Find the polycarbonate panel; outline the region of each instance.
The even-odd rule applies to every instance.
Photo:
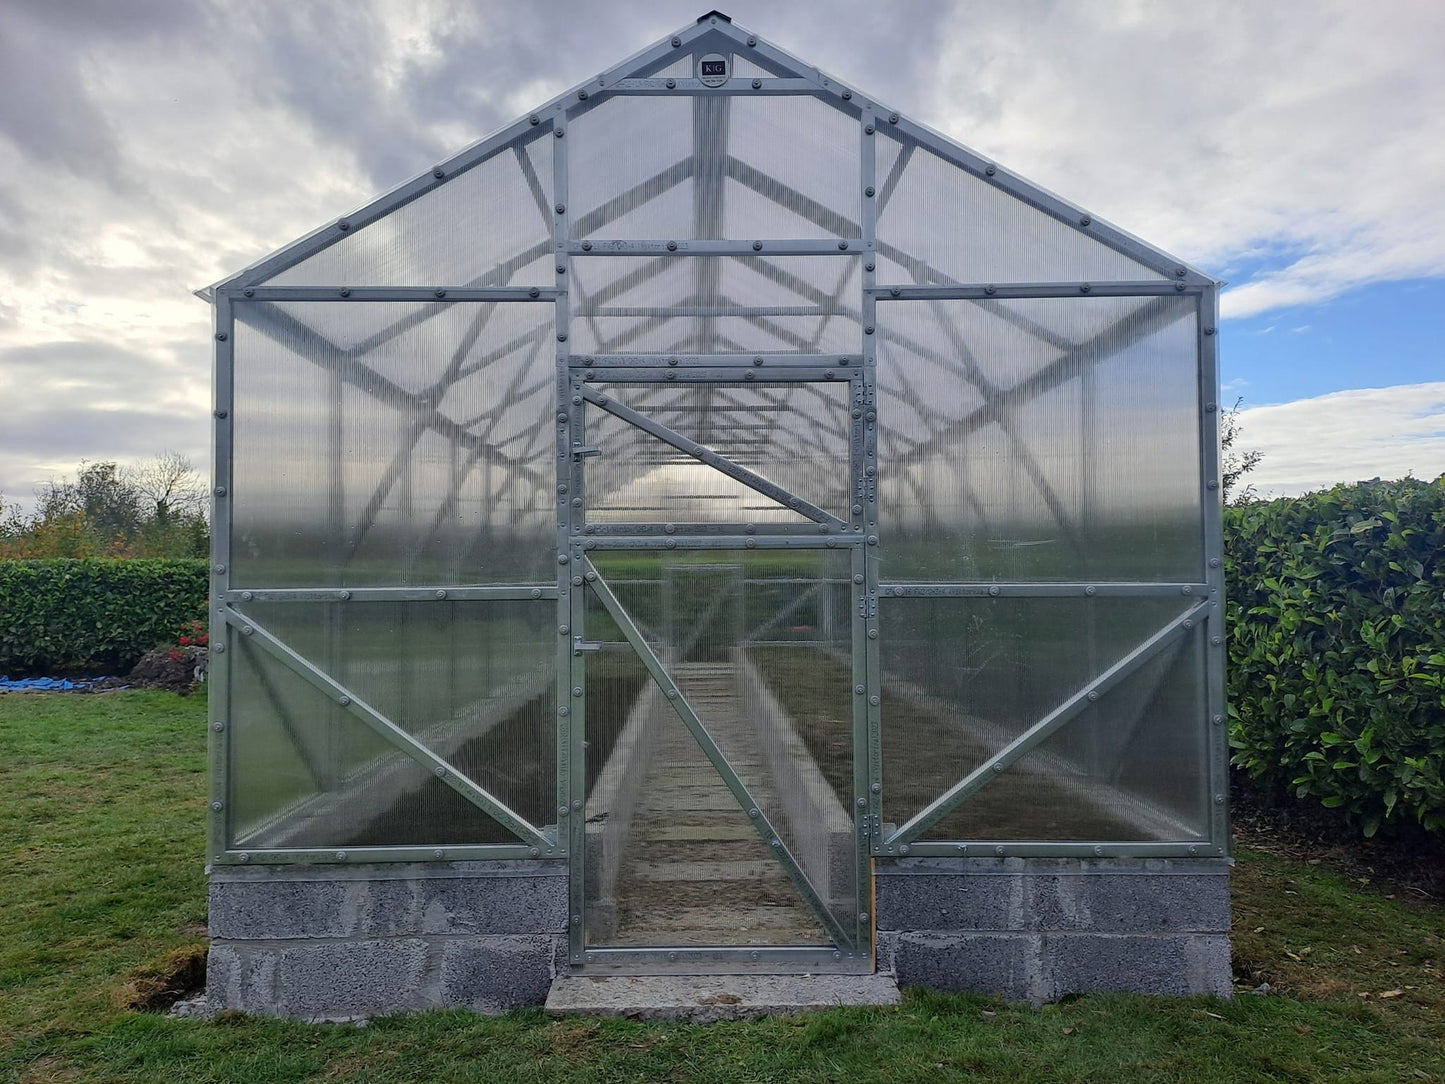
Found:
[[[848,513],[849,387],[846,383],[598,385],[596,390],[810,502],[846,520]],[[600,455],[585,460],[588,519],[594,522],[663,522],[710,523],[807,522],[802,515],[600,408],[587,409],[587,443],[600,449]]]
[[[525,145],[516,143],[369,224],[342,234],[337,242],[266,281],[268,285],[307,286],[458,286],[553,285],[553,137],[548,129]]]
[[[551,352],[552,306],[526,304],[260,303],[237,305],[233,461],[232,586],[419,585],[550,581],[554,541],[555,381]]]
[[[675,256],[594,256],[574,258],[570,330],[574,353],[857,353],[861,339],[858,302],[861,274],[857,255],[832,256],[683,257]]]
[[[1208,837],[1207,730],[1204,715],[1204,629],[1201,625],[1104,694],[1099,701],[1038,745],[950,816],[920,837],[929,840],[989,839],[1008,840],[1140,841],[1192,841]]]
[[[891,581],[958,582],[985,580],[1149,580],[1199,582],[1204,578],[1196,307],[1193,298],[1124,298],[880,302],[877,366],[882,577]]]
[[[1112,249],[1076,225],[1065,223],[920,147],[899,147],[881,132],[877,138],[880,185],[877,229],[880,283],[938,283],[1083,282],[1156,280],[1165,276]]]
[[[851,723],[847,666],[835,669],[850,642],[847,555],[828,552],[595,552],[593,561],[751,795],[809,877],[822,903],[851,931],[857,924],[856,854],[848,800],[840,798],[810,749],[828,749],[827,769],[851,779]],[[592,946],[827,944],[824,926],[665,696],[651,680],[625,709],[615,700],[600,706],[592,703],[592,676],[611,654],[605,650],[589,663],[587,734],[621,734],[588,799],[587,943]],[[622,633],[589,591],[586,636],[616,643]],[[807,716],[795,715],[790,680],[806,680],[823,685]]]
[[[901,825],[1193,605],[1194,598],[1106,597],[1030,598],[891,598],[885,593],[881,615],[883,803],[885,820]],[[1063,774],[1031,770],[1003,773],[928,833],[931,839],[1159,839],[1155,826],[1173,810],[1165,790],[1140,790],[1138,809],[1124,817],[1125,802],[1086,801],[1079,796],[1120,787],[1120,757],[1100,754]],[[1118,687],[1063,729],[1094,734],[1122,734],[1141,703],[1150,704],[1152,737],[1163,759],[1174,754],[1181,741],[1202,740],[1198,675],[1161,694],[1162,663],[1141,672],[1142,694]],[[1202,764],[1188,759],[1168,778],[1202,786]],[[1075,741],[1059,732],[1054,749]],[[1129,756],[1150,755],[1136,744]],[[1149,801],[1160,808],[1145,817]]]
[[[552,603],[523,601],[427,602],[247,603],[246,616],[449,763],[531,824],[555,823],[556,766],[555,731],[555,609]],[[401,760],[388,756],[389,772],[370,772],[345,799],[365,826],[351,842],[402,844],[516,842],[512,834],[462,799],[423,768],[419,777]],[[321,700],[320,713],[335,716],[333,731],[372,733],[363,723]],[[335,777],[345,777],[344,765],[327,765],[329,744],[321,744],[318,756]],[[365,749],[376,751],[381,738],[367,737]]]
[[[518,839],[442,783],[425,767],[389,743],[251,642],[238,639],[231,672],[230,818],[227,843],[232,849],[297,848],[494,843],[518,843]]]
[[[615,97],[580,115],[568,128],[571,236],[592,239],[717,239],[858,237],[860,215],[858,122],[818,99],[804,96],[690,96]]]

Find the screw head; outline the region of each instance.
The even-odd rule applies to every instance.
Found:
[[[223,803],[220,801],[213,801],[210,807],[213,811],[220,812],[223,808]]]
[[[565,342],[568,337],[566,332],[559,332],[556,336],[557,341],[561,342]]]
[[[753,89],[760,89],[762,85],[762,81],[758,78],[753,78],[751,85]]]
[[[338,229],[344,231],[349,230],[350,226],[349,221],[343,220],[337,222]]]
[[[557,563],[560,565],[566,565],[570,560],[567,554],[559,554],[557,558]]]
[[[873,706],[879,706],[881,703],[881,698],[876,694],[869,697],[869,703]]]
[[[349,590],[343,590],[338,593],[338,598],[343,601],[349,600],[351,598],[351,594]]]
[[[214,494],[218,497],[224,497],[226,494],[226,487],[222,486],[218,486],[214,488]]]
[[[984,290],[985,294],[991,296],[997,294],[997,287],[991,284],[985,286]]]
[[[565,204],[559,203],[556,204],[554,209],[556,214],[560,215],[565,213],[566,208]]]
[[[855,574],[853,577],[853,582],[856,584],[862,584],[864,581],[864,577],[860,574]]]
[[[755,47],[757,43],[755,37],[749,36],[746,40],[747,46],[751,47]]]
[[[440,166],[432,170],[434,178],[441,179],[445,176],[445,172]]]
[[[1091,585],[1085,587],[1085,595],[1091,597],[1097,594],[1097,588]]]
[[[435,774],[439,777],[444,777],[446,774],[446,770],[445,766],[439,765],[434,768]]]
[[[852,96],[851,90],[846,89],[842,91],[841,95],[844,100],[851,100]]]
[[[1090,690],[1087,695],[1087,699],[1092,702],[1098,702],[1100,695],[1097,690]]]
[[[228,411],[222,409],[214,411],[214,416],[218,419],[224,419],[228,417]]]
[[[866,325],[864,328],[865,335],[870,335],[874,334],[875,329],[873,325]]]
[[[838,242],[838,249],[846,251],[850,245],[846,239],[840,239]]]
[[[874,126],[871,124],[865,126],[865,134],[871,135],[874,134],[875,130]]]
[[[565,624],[558,626],[559,634],[563,635],[567,635],[570,631],[570,626]]]
[[[997,585],[988,587],[988,594],[992,597],[997,597],[1000,593],[1000,589]]]
[[[243,295],[247,297],[253,297],[255,292],[254,288],[250,287],[246,287],[243,291]]]
[[[349,696],[342,695],[338,700],[339,705],[345,707],[351,705],[351,700]]]
[[[871,783],[870,789],[872,793],[877,794],[881,792],[881,784],[877,782]]]
[[[564,138],[565,130],[561,128],[554,128],[554,136],[559,139]]]
[[[901,296],[901,287],[895,286],[890,289],[890,293],[893,297],[897,297]]]
[[[1086,294],[1091,292],[1092,288],[1091,284],[1087,283],[1084,283],[1079,286],[1080,293]]]
[[[540,117],[536,114],[531,114],[529,117],[529,123],[534,126],[538,125],[540,122]]]
[[[584,89],[577,91],[577,99],[583,101],[587,100],[588,96],[588,92]]]
[[[891,124],[897,124],[899,120],[899,116],[895,113],[891,113],[888,118],[888,122]]]
[[[1204,334],[1207,336],[1211,336],[1215,334],[1216,330],[1213,326],[1204,328]]]
[[[672,47],[676,48],[681,46],[682,42],[680,36],[673,36],[671,39],[671,43]]]
[[[665,84],[668,89],[675,89],[676,85],[676,80],[673,78],[668,78]]]
[[[338,292],[340,297],[349,297],[351,293],[350,289],[344,287],[340,288]]]
[[[535,298],[539,297],[540,293],[540,289],[536,287],[531,287],[528,292],[529,297]]]
[[[436,599],[441,600],[445,599],[447,596],[447,591],[444,589],[437,589],[434,594]]]
[[[666,247],[668,251],[673,252],[677,250],[677,245],[676,241],[671,241],[671,240],[667,242]]]
[[[1089,215],[1083,215],[1079,220],[1079,224],[1084,227],[1091,225],[1092,220]]]
[[[223,332],[220,332],[215,335],[216,340],[222,342],[226,341],[228,337],[227,333]]]
[[[224,574],[226,571],[226,566],[223,564],[218,564],[214,566],[214,572],[217,574]]]
[[[996,167],[992,165],[988,165],[985,170],[985,174],[988,176],[992,176],[996,175]]]
[[[216,732],[220,732],[224,730],[224,724],[219,721],[212,724],[211,729]]]
[[[433,857],[437,859],[442,859],[444,856],[444,851],[439,848],[433,851]]]
[[[435,296],[439,298],[444,298],[446,295],[446,289],[438,287],[434,291]]]

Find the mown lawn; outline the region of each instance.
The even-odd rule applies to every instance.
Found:
[[[1216,1000],[1163,1001],[1131,996],[1086,997],[1037,1011],[988,999],[912,992],[899,1010],[841,1010],[807,1017],[704,1026],[553,1020],[536,1011],[489,1019],[456,1012],[392,1017],[365,1026],[309,1025],[227,1016],[210,1023],[133,1009],[204,946],[204,700],[165,693],[126,692],[99,695],[13,694],[0,695],[0,1081],[512,1081],[1360,1081],[1445,1080],[1445,910],[1408,905],[1327,869],[1261,850],[1241,850],[1235,883],[1237,969],[1246,989],[1267,981],[1283,993]]]

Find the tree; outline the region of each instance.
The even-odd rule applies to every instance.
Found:
[[[164,451],[138,467],[126,469],[122,475],[139,497],[144,499],[148,516],[162,522],[205,516],[207,498],[204,484],[186,456],[172,451]]]
[[[1242,427],[1239,417],[1242,400],[1240,396],[1230,409],[1222,412],[1220,421],[1221,481],[1224,504],[1243,503],[1253,498],[1254,490],[1252,484],[1236,491],[1243,477],[1254,469],[1263,458],[1263,453],[1256,449],[1242,449],[1236,447]]]

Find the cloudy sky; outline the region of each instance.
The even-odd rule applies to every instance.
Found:
[[[1253,480],[1261,494],[1289,493],[1374,475],[1433,477],[1445,470],[1445,3],[1428,0],[1217,2],[817,3],[740,0],[724,7],[738,24],[1228,282],[1221,337],[1225,402],[1244,397],[1244,442],[1267,453]],[[27,503],[34,488],[88,460],[135,460],[173,449],[208,467],[209,309],[191,294],[441,159],[702,14],[703,3],[641,2],[520,4],[475,0],[0,0],[0,494]]]

